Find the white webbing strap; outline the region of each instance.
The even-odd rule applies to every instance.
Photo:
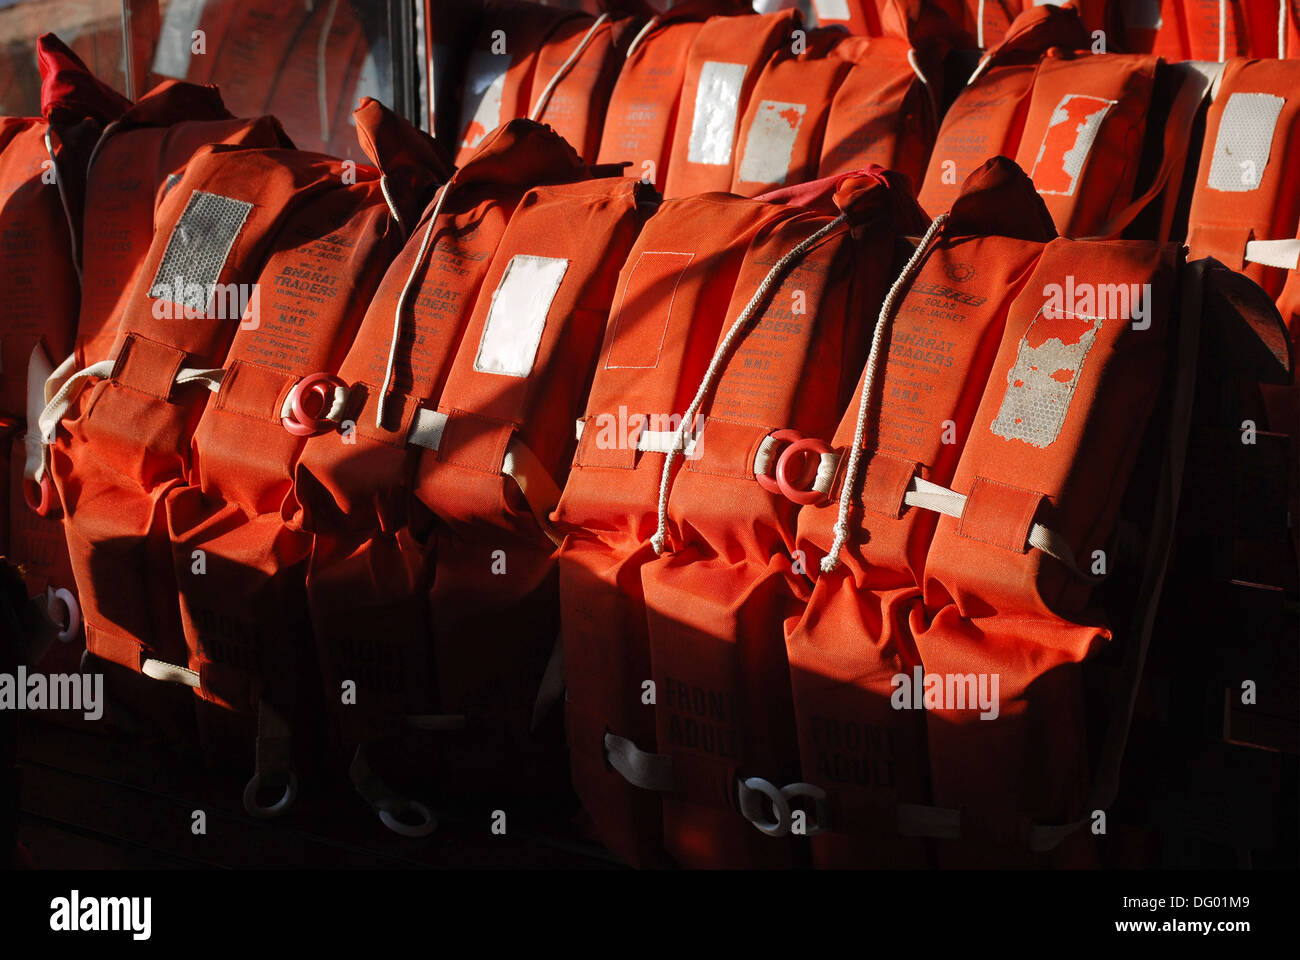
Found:
[[[176,386],[191,383],[201,383],[212,392],[218,392],[225,372],[224,368],[182,368],[178,372],[173,382]]]
[[[196,670],[155,659],[145,659],[141,666],[141,673],[146,676],[159,681],[176,683],[193,688],[198,688],[201,684],[200,675]]]
[[[26,409],[28,424],[37,424],[47,402],[47,383],[54,369],[41,340],[34,347],[28,362]],[[29,429],[24,434],[24,477],[39,485],[45,476],[47,468],[47,448],[37,430]]]
[[[292,760],[292,735],[288,724],[266,700],[259,700],[255,749],[254,772],[243,791],[243,807],[249,815],[263,819],[275,818],[288,810],[297,798],[299,782]],[[273,804],[265,805],[259,802],[258,794],[266,777],[285,784],[282,794]]]
[[[382,429],[386,400],[393,379],[397,347],[400,335],[403,310],[416,276],[424,262],[437,224],[442,205],[455,179],[454,174],[439,191],[433,212],[407,279],[400,293],[394,312],[393,327],[384,378],[376,406],[376,429]]]
[[[643,430],[638,434],[637,445],[637,450],[643,452],[654,452],[667,454],[672,451],[677,440],[678,430],[669,431]],[[693,458],[698,435],[693,434],[686,438],[682,451],[687,458]]]
[[[938,215],[927,229],[899,276],[891,286],[880,308],[863,376],[863,382],[855,431],[842,488],[837,520],[834,526],[835,537],[829,552],[820,562],[822,572],[832,572],[839,563],[839,554],[849,537],[849,514],[855,491],[873,390],[885,332],[890,322],[896,301],[900,300],[921,264],[935,238],[948,218],[948,213]]]
[[[417,410],[407,435],[407,442],[434,451],[438,451],[445,426],[448,420],[448,415],[429,408],[422,407]]]
[[[643,789],[670,793],[673,787],[672,759],[670,755],[649,753],[638,748],[631,740],[607,732],[604,737],[604,750],[607,761],[628,783]]]
[[[115,364],[114,360],[103,360],[65,377],[60,374],[67,362],[52,374],[48,383],[57,379],[62,381],[57,390],[50,398],[37,419],[37,423],[42,441],[47,445],[54,442],[58,425],[85,383],[92,378],[103,379],[111,376]]]
[[[568,73],[591,41],[598,30],[610,17],[610,13],[602,13],[590,27],[576,47],[544,87],[528,119],[539,122],[556,87]]]
[[[950,489],[914,476],[903,498],[904,504],[941,513],[959,520],[963,514],[967,497]],[[1076,575],[1085,579],[1099,582],[1102,578],[1095,576],[1080,568],[1075,559],[1072,548],[1063,536],[1040,523],[1033,523],[1027,537],[1026,545],[1053,557],[1062,563]]]
[[[1248,262],[1288,270],[1296,270],[1300,265],[1300,239],[1285,239],[1283,240],[1253,240],[1247,242],[1244,259]]]
[[[717,347],[702,381],[674,434],[673,441],[666,455],[660,481],[657,530],[650,540],[657,555],[664,554],[668,519],[668,499],[673,466],[685,446],[685,432],[688,425],[694,424],[703,402],[712,389],[735,345],[746,331],[758,308],[792,264],[819,243],[848,221],[847,214],[842,213],[796,245],[778,260],[767,273],[751,298]]]

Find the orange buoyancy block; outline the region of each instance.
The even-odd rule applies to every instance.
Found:
[[[527,120],[513,120],[491,132],[439,193],[384,276],[339,367],[338,376],[348,387],[344,433],[309,437],[296,467],[294,491],[304,528],[315,536],[306,585],[324,687],[344,742],[354,744],[399,732],[406,716],[434,714],[438,708],[429,647],[426,587],[427,518],[412,518],[414,470],[425,448],[412,442],[412,435],[424,436],[496,250],[523,196],[535,185],[586,179],[588,171],[571,147],[547,128]],[[349,680],[356,686],[356,704],[339,705],[340,684]]]
[[[798,614],[811,586],[802,561],[793,551],[799,505],[818,498],[828,480],[820,437],[828,435],[848,399],[873,333],[873,319],[890,285],[897,242],[925,222],[906,181],[877,167],[759,197],[784,204],[786,216],[765,226],[751,241],[732,296],[711,370],[684,415],[683,435],[690,437],[683,465],[659,500],[662,520],[652,544],[671,552],[642,567],[641,578],[648,621],[658,752],[671,767],[671,789],[663,794],[665,846],[678,863],[691,867],[787,866],[801,858],[800,848],[791,842],[791,807],[801,806],[813,817],[816,799],[801,782],[783,624]]]
[[[744,196],[753,196],[786,184],[802,183],[816,178],[831,103],[851,64],[837,53],[840,45],[851,43],[839,30],[809,30],[797,53],[784,46],[777,49],[763,67],[740,122],[737,144],[738,158],[729,191]]]
[[[740,125],[763,67],[778,48],[794,46],[801,23],[797,10],[784,10],[773,14],[710,18],[694,37],[687,58],[669,156],[663,195],[670,198],[691,193],[728,190],[732,183],[733,169],[739,161],[737,142]]]
[[[906,40],[889,36],[873,38],[849,38],[838,44],[830,56],[843,58],[850,65],[829,105],[818,167],[820,177],[828,177],[873,163],[907,175],[914,195],[920,186],[935,138],[938,121],[932,93],[940,84],[939,73],[931,67],[925,74],[913,48]]]
[[[1025,866],[1042,861],[1047,848],[1034,828],[1083,820],[1090,771],[1081,663],[1107,645],[1113,634],[1104,612],[1089,606],[1096,580],[1115,551],[1112,541],[1121,504],[1162,388],[1179,327],[1179,249],[1175,244],[1052,240],[1008,311],[1003,336],[952,479],[929,508],[941,512],[926,554],[922,601],[910,608],[909,627],[920,661],[903,699],[925,710],[932,803],[952,817],[953,832],[935,845],[940,865]],[[1068,845],[1058,855],[1076,856]],[[1072,840],[1087,845],[1086,833]]]
[[[931,216],[946,211],[953,205],[967,178],[992,157],[1015,155],[1039,64],[1044,53],[1054,46],[1069,50],[1086,48],[1087,34],[1079,17],[1071,10],[1046,5],[1026,12],[1016,19],[1001,42],[987,52],[943,117],[917,198]]]
[[[648,221],[622,267],[579,432],[578,447],[553,522],[565,536],[558,555],[561,621],[566,683],[565,710],[572,780],[601,840],[621,858],[636,865],[664,865],[660,794],[643,783],[635,786],[619,770],[622,745],[641,754],[655,749],[655,709],[645,694],[652,675],[640,569],[655,556],[650,544],[668,436],[678,423],[707,368],[750,242],[765,225],[789,215],[779,204],[708,194],[666,201]]]
[[[535,76],[539,53],[549,36],[569,20],[592,22],[579,11],[558,9],[512,0],[489,0],[485,5],[479,36],[470,55],[463,84],[456,162],[460,166],[472,155],[486,135],[511,119],[528,117],[536,80]],[[583,144],[573,144],[580,150]]]
[[[428,449],[417,465],[414,493],[438,519],[429,609],[441,713],[467,718],[467,735],[448,744],[448,767],[458,786],[517,788],[531,779],[541,786],[548,743],[532,735],[547,713],[560,707],[561,676],[548,666],[559,647],[559,604],[554,553],[558,537],[549,523],[574,454],[574,424],[583,410],[622,265],[653,205],[651,188],[633,179],[615,177],[536,187],[523,197],[496,249],[434,414],[442,422],[436,433],[415,440]],[[564,776],[560,756],[553,768]]]
[[[157,86],[105,130],[88,163],[84,219],[83,294],[78,322],[75,369],[109,358],[124,309],[136,282],[136,275],[153,239],[157,206],[198,148],[208,144],[223,143],[259,147],[291,147],[278,123],[271,118],[235,119],[226,109],[214,88],[173,81]]]
[[[749,12],[743,0],[689,0],[649,19],[629,41],[606,109],[597,159],[599,163],[628,163],[626,174],[643,180],[663,191],[689,48],[706,20],[710,16]]]
[[[545,41],[537,54],[527,116],[550,127],[572,145],[587,162],[595,162],[599,150],[607,105],[627,54],[627,48],[642,25],[639,19],[602,14],[595,18],[577,18],[562,22]]]
[[[85,617],[88,648],[96,655],[139,671],[151,660],[175,668],[187,662],[163,506],[167,493],[184,483],[191,436],[237,328],[258,323],[258,276],[270,252],[301,241],[301,224],[309,221],[312,201],[344,186],[341,162],[323,156],[282,149],[253,149],[220,143],[201,148],[157,208],[157,231],[124,305],[109,357],[73,373],[57,373],[50,383],[59,389],[39,418],[66,514],[65,525]]]
[[[909,632],[908,610],[919,601],[926,553],[938,515],[908,505],[905,499],[914,480],[950,484],[963,440],[969,435],[1011,300],[1019,293],[1055,229],[1025,174],[1004,157],[989,162],[974,173],[912,273],[902,283],[894,308],[878,322],[885,324],[874,370],[864,372],[830,443],[840,462],[860,443],[862,452],[846,518],[842,507],[844,468],[839,469],[829,502],[811,503],[799,514],[797,548],[816,581],[804,610],[786,624],[786,640],[803,779],[821,792],[823,811],[813,843],[814,864],[821,867],[925,867],[931,862],[926,842],[909,835],[900,820],[910,806],[928,802],[924,723],[919,714],[892,708],[895,677],[910,674],[920,661]],[[821,568],[836,543],[836,523],[847,519],[845,540],[827,571]]]
[[[404,225],[412,222],[437,180],[449,175],[449,164],[430,138],[368,97],[355,116],[359,138],[376,165],[356,165],[354,177],[341,177],[342,187],[322,193],[285,222],[254,281],[257,291],[256,323],[243,322],[233,337],[214,398],[207,404],[194,430],[186,474],[190,485],[173,489],[165,499],[166,524],[173,548],[182,622],[189,649],[188,668],[198,673],[197,695],[229,709],[251,713],[269,706],[298,730],[305,696],[319,694],[308,667],[316,660],[304,587],[313,538],[296,520],[292,484],[296,462],[307,437],[337,428],[329,407],[343,401],[346,389],[335,374],[385,269],[406,240]]]

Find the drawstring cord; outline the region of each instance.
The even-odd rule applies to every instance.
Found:
[[[829,573],[839,564],[839,553],[848,540],[849,531],[848,520],[865,438],[866,425],[885,331],[897,301],[902,295],[918,269],[936,235],[948,218],[948,214],[941,214],[932,222],[902,271],[889,290],[879,312],[865,369],[856,426],[842,487],[837,520],[834,526],[835,537],[829,552],[820,562],[821,571]]]
[[[609,13],[602,13],[591,26],[573,51],[552,77],[540,95],[535,106],[529,116],[530,120],[539,121],[547,106],[550,98],[559,82],[564,78],[591,41],[597,31],[609,18]]]
[[[656,532],[651,539],[656,554],[663,555],[666,538],[669,488],[673,465],[684,447],[685,432],[693,423],[705,398],[711,391],[735,343],[740,337],[757,310],[789,265],[847,221],[847,215],[841,214],[795,246],[771,268],[716,350],[702,382],[675,433],[666,455],[659,488],[658,523]]]
[[[400,335],[402,315],[405,304],[416,277],[426,257],[443,203],[455,178],[454,174],[440,190],[428,225],[410,272],[401,292],[394,312],[393,329],[383,384],[377,401],[376,420],[376,429],[382,429],[387,396],[393,380],[397,348]]]
[[[631,42],[626,53],[625,59],[629,59],[645,37],[660,24],[661,16],[657,14],[649,19],[644,26],[640,29]]]

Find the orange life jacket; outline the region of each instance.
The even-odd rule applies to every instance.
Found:
[[[1300,56],[1300,5],[1293,0],[1152,0],[1148,3],[1118,5],[1126,49],[1137,52],[1149,52],[1173,60],[1223,61],[1237,57],[1272,57],[1283,58]]]
[[[81,649],[78,605],[53,484],[49,478],[35,419],[44,403],[44,381],[56,361],[71,351],[80,294],[79,249],[86,162],[103,128],[131,105],[92,75],[78,57],[51,33],[37,40],[37,56],[42,82],[42,118],[0,118],[0,227],[5,253],[0,266],[0,284],[6,292],[0,307],[0,553],[21,568],[30,595],[44,598],[60,629],[60,643],[53,646],[45,662],[51,669],[76,668]]]
[[[566,722],[573,782],[603,842],[622,858],[636,865],[664,864],[659,793],[632,784],[609,763],[609,740],[644,752],[655,750],[655,711],[643,697],[651,675],[648,632],[639,571],[655,555],[648,539],[653,534],[666,439],[708,366],[745,254],[759,229],[788,213],[780,205],[713,195],[699,195],[666,201],[645,226],[622,267],[573,462],[553,522],[564,535],[558,558],[566,686]]]
[[[653,184],[660,191],[664,188],[676,117],[690,47],[708,16],[745,12],[745,0],[690,0],[651,17],[629,42],[606,111],[597,158],[599,163],[629,163],[628,174]]]
[[[923,842],[898,836],[898,807],[927,801],[924,726],[919,714],[891,710],[892,677],[910,672],[920,661],[908,630],[908,610],[919,599],[926,547],[937,516],[902,504],[911,477],[949,484],[959,451],[958,438],[967,434],[1002,331],[1005,306],[1016,294],[1055,229],[1018,170],[1004,159],[973,174],[891,314],[872,378],[864,374],[830,443],[841,457],[856,443],[864,385],[878,409],[865,449],[860,491],[855,491],[849,533],[836,570],[821,573],[820,564],[833,545],[843,489],[838,483],[828,503],[807,505],[799,517],[797,544],[818,579],[805,609],[787,624],[787,644],[804,779],[825,792],[820,834],[814,838],[814,862],[820,866],[926,866],[929,861]]]
[[[534,85],[539,93],[550,77],[539,79],[536,74],[538,56],[547,39],[567,21],[588,21],[580,12],[506,0],[490,0],[485,6],[478,39],[470,56],[463,82],[457,164],[462,165],[474,152],[487,134],[511,119],[529,117]]]
[[[82,597],[89,650],[94,654],[140,671],[149,660],[174,667],[187,662],[163,506],[168,492],[184,483],[191,434],[206,401],[211,371],[222,364],[235,331],[244,322],[244,307],[256,306],[252,284],[287,224],[309,223],[311,202],[345,186],[341,163],[315,154],[221,144],[202,147],[158,205],[156,233],[124,302],[107,357],[77,371],[57,370],[48,387],[57,391],[41,417],[42,434],[51,449],[53,471],[65,510],[65,528]]]
[[[672,788],[663,798],[665,846],[679,863],[693,867],[779,866],[796,862],[796,849],[788,840],[791,818],[780,813],[785,804],[815,809],[817,797],[801,784],[783,624],[798,613],[810,587],[803,559],[794,553],[795,520],[801,504],[818,497],[827,477],[822,442],[846,401],[871,337],[871,321],[890,284],[896,240],[925,223],[905,181],[872,168],[765,196],[786,205],[788,214],[751,240],[715,354],[716,374],[705,379],[685,417],[695,443],[659,504],[666,512],[652,543],[670,552],[641,569],[648,621],[658,750],[672,765]]]
[[[786,10],[768,15],[710,18],[694,37],[686,61],[664,187],[665,197],[728,189],[733,181],[733,170],[740,159],[737,148],[740,121],[745,113],[762,69],[777,49],[795,43],[794,33],[802,23],[796,10]]]
[[[447,176],[449,165],[426,136],[376,102],[367,98],[355,116],[357,133],[376,166],[357,166],[351,178],[340,165],[344,187],[319,194],[282,226],[253,283],[258,284],[258,324],[240,324],[221,370],[209,374],[214,394],[194,428],[185,475],[190,485],[170,490],[164,504],[167,530],[172,542],[182,623],[189,650],[187,668],[197,675],[196,695],[228,709],[250,713],[271,711],[294,732],[305,730],[315,718],[304,706],[319,694],[311,667],[315,659],[304,586],[313,537],[296,522],[292,485],[296,461],[307,436],[336,427],[327,414],[344,389],[335,373],[385,269],[400,248],[436,178]],[[256,777],[244,798],[250,814],[282,813],[287,803],[265,807],[255,799],[260,778],[293,770],[286,756],[273,763],[259,743]],[[231,153],[227,162],[239,165],[240,153]],[[229,597],[243,598],[233,608]]]
[[[326,699],[344,744],[357,746],[394,738],[409,724],[438,714],[439,705],[431,655],[427,604],[429,513],[412,495],[415,466],[425,449],[414,441],[429,436],[429,426],[487,272],[513,214],[527,191],[539,183],[562,183],[586,178],[590,174],[570,146],[548,129],[527,120],[514,120],[491,132],[434,201],[381,282],[338,372],[348,386],[347,433],[309,437],[297,469],[294,492],[301,506],[304,527],[316,535],[306,584]],[[340,689],[345,680],[355,684],[355,704],[340,703]]]

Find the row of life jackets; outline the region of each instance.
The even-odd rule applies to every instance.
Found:
[[[951,211],[936,218],[900,272],[881,269],[900,234],[914,231],[917,213],[884,201],[889,179],[839,182],[833,197],[876,197],[878,218],[856,222],[851,204],[828,234],[826,187],[811,183],[784,200],[827,212],[786,219],[760,207],[764,199],[721,203],[719,197],[668,200],[642,233],[644,251],[623,269],[629,299],[637,290],[639,310],[623,306],[608,332],[572,472],[555,518],[566,534],[559,557],[574,782],[602,839],[629,862],[693,867],[1025,865],[1090,863],[1089,832],[1079,828],[1112,800],[1130,709],[1120,691],[1102,713],[1111,723],[1095,763],[1083,668],[1114,643],[1128,656],[1145,644],[1142,617],[1155,610],[1175,511],[1198,335],[1218,309],[1203,306],[1203,296],[1227,271],[1186,263],[1174,244],[1058,238],[1047,208],[1026,176],[1004,158],[986,163],[965,184]],[[841,301],[833,230],[850,250],[856,242],[884,246],[850,263],[853,307],[878,315],[856,325]],[[1149,550],[1129,570],[1116,567],[1114,536],[1122,512],[1149,531]],[[670,232],[729,238],[714,243],[711,269],[692,272],[699,256]],[[1268,298],[1257,290],[1234,308],[1281,332]],[[1110,579],[1141,581],[1135,599],[1117,603]],[[806,296],[807,318],[790,306]]]

